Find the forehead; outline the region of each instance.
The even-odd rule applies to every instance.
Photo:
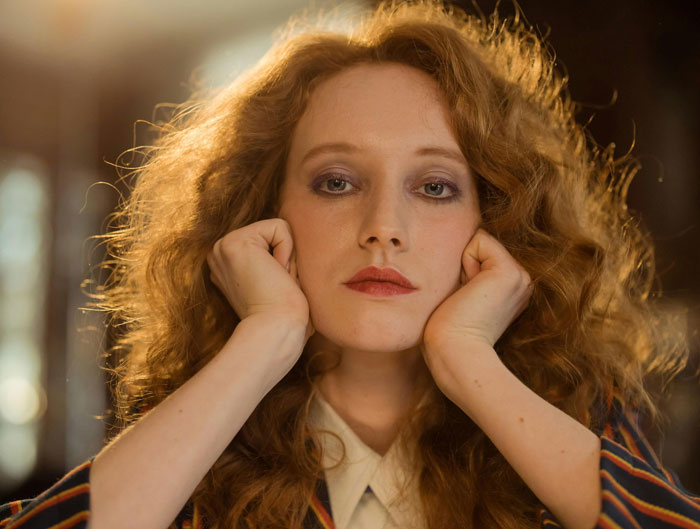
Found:
[[[396,63],[364,64],[348,68],[320,83],[312,93],[305,111],[295,128],[292,137],[289,165],[298,163],[305,152],[320,142],[347,142],[363,147],[383,147],[434,144],[452,147],[457,145],[448,119],[449,113],[445,100],[436,81],[425,72],[409,66]]]

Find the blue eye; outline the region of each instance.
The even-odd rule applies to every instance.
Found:
[[[342,175],[337,173],[329,173],[322,175],[311,184],[311,189],[315,192],[326,195],[333,195],[340,196],[348,193],[343,193],[348,187],[353,185]]]
[[[460,194],[459,189],[454,185],[446,181],[433,181],[424,184],[422,186],[426,193],[425,197],[436,202],[447,202],[456,199]],[[447,189],[451,193],[446,196],[442,193]]]
[[[354,187],[343,174],[333,173],[327,173],[317,178],[311,185],[312,190],[317,193],[329,196],[342,196],[348,194]],[[436,203],[439,202],[449,202],[458,198],[461,194],[458,188],[450,182],[442,180],[426,182],[420,186],[425,191],[419,195]],[[445,195],[445,189],[450,193]]]
[[[332,178],[324,181],[326,191],[344,191],[347,187],[348,182],[341,178]]]
[[[445,188],[445,185],[439,182],[430,182],[423,186],[426,192],[430,194],[436,193],[432,196],[441,196],[442,192]]]

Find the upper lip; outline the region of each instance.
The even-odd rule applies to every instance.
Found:
[[[406,288],[415,289],[416,288],[408,279],[395,269],[387,267],[383,268],[379,268],[374,266],[369,266],[356,273],[347,283],[355,283],[365,281],[377,281],[390,282]]]

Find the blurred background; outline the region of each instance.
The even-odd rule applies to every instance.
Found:
[[[77,310],[88,302],[79,285],[104,256],[89,237],[105,231],[105,218],[117,203],[118,191],[96,182],[114,183],[117,175],[110,163],[134,144],[134,122],[152,119],[155,104],[187,99],[192,72],[212,87],[223,83],[256,62],[272,44],[276,30],[291,14],[337,5],[342,29],[342,16],[375,5],[371,0],[339,3],[302,0],[149,0],[5,0],[0,3],[0,502],[36,495],[102,447],[109,397],[101,367],[108,342],[100,314]],[[561,68],[569,72],[572,97],[585,105],[581,119],[593,118],[590,128],[600,144],[615,142],[621,155],[635,138],[635,152],[644,165],[629,190],[629,206],[655,236],[660,282],[668,305],[686,312],[692,352],[690,366],[678,377],[664,406],[669,422],[665,436],[652,438],[665,464],[675,470],[688,489],[700,493],[700,386],[697,379],[700,319],[700,159],[700,43],[688,6],[675,1],[610,0],[519,0],[527,20],[549,38]],[[496,1],[477,0],[485,14],[493,11]],[[499,8],[502,14],[512,13],[513,6],[507,1]],[[472,2],[454,3],[469,8]]]

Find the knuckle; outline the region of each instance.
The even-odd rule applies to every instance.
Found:
[[[520,269],[521,278],[521,282],[524,284],[529,286],[532,282],[532,280],[530,274],[523,268]]]
[[[231,237],[226,236],[220,240],[220,244],[219,249],[220,254],[228,260],[229,259],[236,254],[236,248],[239,243],[238,237],[233,236]]]

